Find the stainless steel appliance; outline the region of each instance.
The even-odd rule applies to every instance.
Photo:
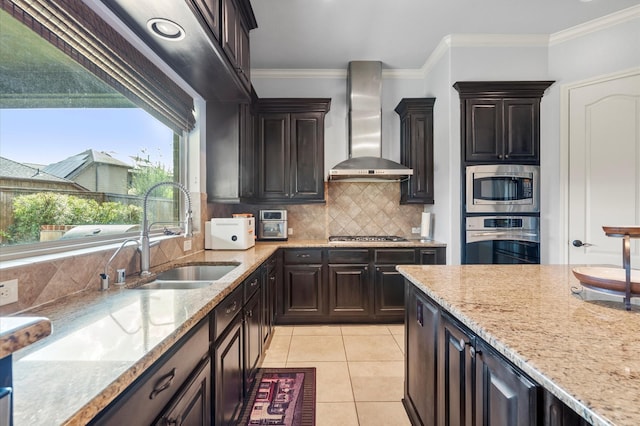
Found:
[[[539,212],[539,166],[506,164],[504,165],[487,165],[467,166],[466,171],[466,212],[473,213],[534,213]]]
[[[258,226],[258,239],[263,240],[288,240],[288,231],[287,210],[260,210]]]
[[[540,264],[539,223],[539,218],[534,216],[474,216],[465,218],[466,226],[466,240],[463,263],[468,264]]]
[[[405,238],[397,236],[329,236],[329,242],[402,242],[407,241]]]

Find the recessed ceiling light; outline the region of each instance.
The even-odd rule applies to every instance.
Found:
[[[174,22],[164,18],[153,18],[148,21],[147,24],[148,29],[155,35],[159,37],[167,40],[176,41],[182,40],[185,36],[185,31],[181,26]]]

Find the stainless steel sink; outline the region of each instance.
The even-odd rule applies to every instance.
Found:
[[[220,279],[237,267],[240,263],[225,263],[223,264],[191,265],[178,267],[159,273],[154,281],[148,283],[135,288],[144,290],[163,289],[194,289],[207,287],[215,281]]]

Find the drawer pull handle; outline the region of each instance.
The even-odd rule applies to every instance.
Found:
[[[254,279],[250,284],[251,287],[255,287],[258,283],[258,279]]]
[[[234,301],[232,305],[231,306],[226,308],[226,314],[229,314],[235,312],[237,308],[237,301]]]
[[[153,399],[159,394],[170,387],[175,376],[176,372],[176,368],[173,368],[170,372],[165,375],[158,380],[154,389],[148,398]]]
[[[310,256],[310,254],[298,254],[297,257],[302,258],[309,258]]]

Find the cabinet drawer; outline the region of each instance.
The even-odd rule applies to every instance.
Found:
[[[316,249],[288,249],[284,251],[284,262],[287,264],[313,264],[322,263],[322,250]]]
[[[243,305],[243,300],[244,286],[240,285],[214,309],[214,327],[213,341],[217,340],[224,332],[227,327],[241,310]]]
[[[261,276],[259,270],[254,273],[247,279],[245,281],[243,285],[244,287],[244,303],[246,303],[256,291],[260,288],[261,282]]]
[[[369,263],[369,249],[364,249],[344,250],[328,250],[328,263],[332,264],[341,263],[349,264],[358,263]]]
[[[208,318],[198,325],[191,331],[166,354],[146,371],[139,379],[120,395],[110,407],[91,424],[100,425],[116,425],[129,424],[133,418],[139,424],[151,424],[186,381],[202,360],[208,357],[209,345],[209,323]]]
[[[375,264],[416,264],[416,254],[414,249],[376,249],[375,252]]]

